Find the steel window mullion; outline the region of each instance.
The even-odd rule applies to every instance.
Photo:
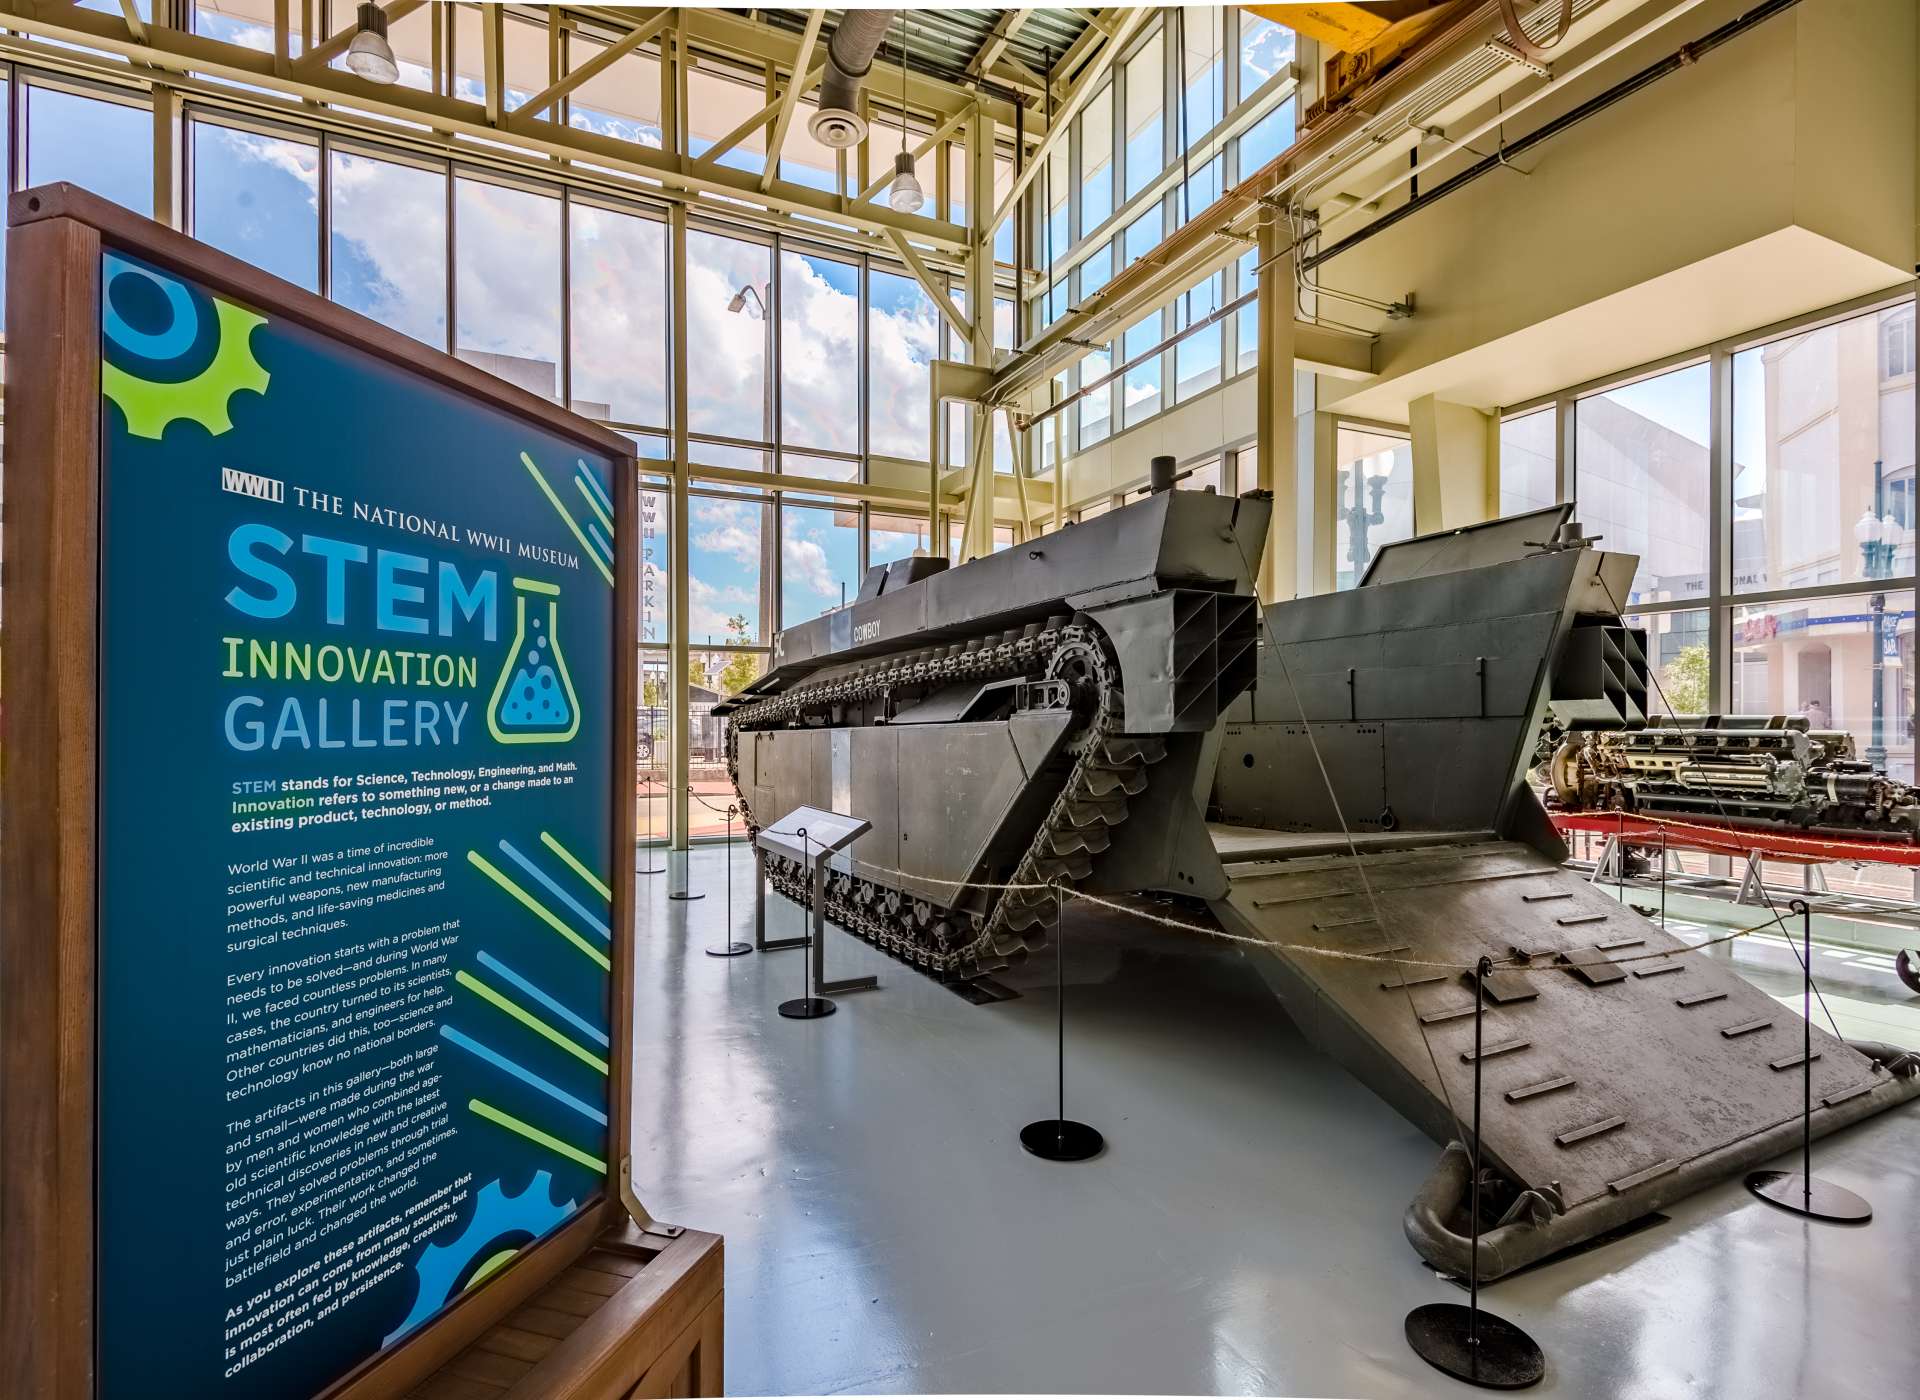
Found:
[[[1725,606],[1731,584],[1732,400],[1732,356],[1722,349],[1714,349],[1709,358],[1709,529],[1707,578],[1709,603],[1708,686],[1709,705],[1725,714],[1731,705],[1731,610]],[[1724,610],[1729,625],[1724,629],[1716,625]],[[1715,645],[1723,635],[1728,639],[1725,645]]]

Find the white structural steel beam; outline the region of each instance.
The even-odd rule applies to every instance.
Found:
[[[855,203],[835,193],[776,179],[763,191],[759,174],[701,164],[677,148],[681,126],[675,109],[682,93],[677,83],[666,87],[661,123],[669,145],[662,149],[548,121],[487,123],[484,105],[403,86],[376,86],[328,66],[282,75],[275,71],[275,55],[188,32],[149,25],[147,42],[136,41],[120,15],[27,0],[0,0],[6,27],[67,43],[78,43],[169,72],[244,83],[312,103],[347,104],[364,112],[453,133],[471,130],[538,156],[588,162],[657,182],[671,194],[717,194],[787,214],[802,214],[879,238],[892,228],[949,259],[966,257],[971,242],[968,228],[935,218],[897,213],[882,203]],[[711,12],[675,11],[690,29]],[[503,99],[502,84],[492,83],[488,94],[495,103]],[[88,63],[85,55],[58,55],[60,62]],[[481,15],[498,17],[498,7],[487,7]],[[394,0],[393,11],[408,3]]]
[[[603,71],[624,56],[654,38],[671,23],[675,12],[670,8],[661,8],[643,20],[614,43],[606,46],[513,111],[512,119],[517,122],[532,120],[554,105],[562,98]]]
[[[787,87],[780,98],[772,132],[769,137],[760,186],[763,192],[770,187],[778,172],[780,157],[800,96],[818,80],[823,70],[817,67],[802,81],[801,72],[811,61],[825,16],[825,9],[813,9],[809,14]]]
[[[1071,128],[1072,119],[1091,97],[1094,89],[1104,78],[1130,39],[1157,11],[1141,8],[1127,11],[1110,37],[1063,100],[1046,135],[1027,157],[1025,165],[1001,204],[986,223],[984,233],[989,240],[1008,217],[1049,156],[1052,149]]]
[[[1027,9],[1014,9],[1003,12],[1002,16],[967,66],[968,74],[975,77],[984,77],[990,73],[994,65],[1006,51],[1010,40],[1024,27],[1034,11]]]

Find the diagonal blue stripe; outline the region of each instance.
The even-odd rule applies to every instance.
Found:
[[[614,506],[606,491],[581,459],[576,459],[577,475],[582,479],[589,490],[599,501],[610,517],[615,514]]]
[[[610,1047],[608,1035],[509,968],[484,950],[478,953],[479,962],[603,1047]]]
[[[608,562],[612,562],[613,555],[611,546],[596,522],[588,521],[586,527],[594,545],[603,551]]]
[[[611,940],[607,924],[586,909],[579,901],[533,864],[507,841],[503,839],[498,843],[500,850],[578,916],[585,921],[605,940]]]
[[[608,1122],[606,1115],[591,1105],[559,1088],[539,1075],[522,1067],[451,1026],[443,1024],[440,1032],[444,1038],[605,1127]]]

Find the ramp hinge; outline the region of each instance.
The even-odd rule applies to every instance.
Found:
[[[630,1156],[623,1156],[619,1164],[619,1188],[620,1198],[631,1219],[642,1234],[665,1240],[679,1239],[684,1233],[685,1227],[665,1224],[655,1220],[633,1191]]]

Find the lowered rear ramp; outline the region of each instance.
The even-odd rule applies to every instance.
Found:
[[[1505,1223],[1483,1235],[1481,1272],[1492,1278],[1645,1214],[1713,1180],[1778,1154],[1799,1141],[1803,1023],[1712,953],[1698,953],[1531,847],[1481,834],[1434,833],[1357,837],[1365,885],[1343,838],[1215,826],[1211,829],[1232,889],[1211,907],[1226,930],[1274,945],[1263,970],[1302,1032],[1438,1141],[1462,1137],[1446,1104],[1467,1121],[1472,1098],[1473,990],[1469,969],[1483,956],[1493,959],[1484,1029],[1483,1153],[1512,1188]],[[1902,1077],[1830,1035],[1814,1031],[1813,1132],[1825,1133],[1920,1092],[1920,1078]],[[1466,1238],[1447,1223],[1451,1193],[1441,1181],[1409,1210],[1408,1236],[1426,1259],[1451,1271],[1466,1268]],[[1441,1175],[1466,1183],[1462,1163],[1443,1163]]]

